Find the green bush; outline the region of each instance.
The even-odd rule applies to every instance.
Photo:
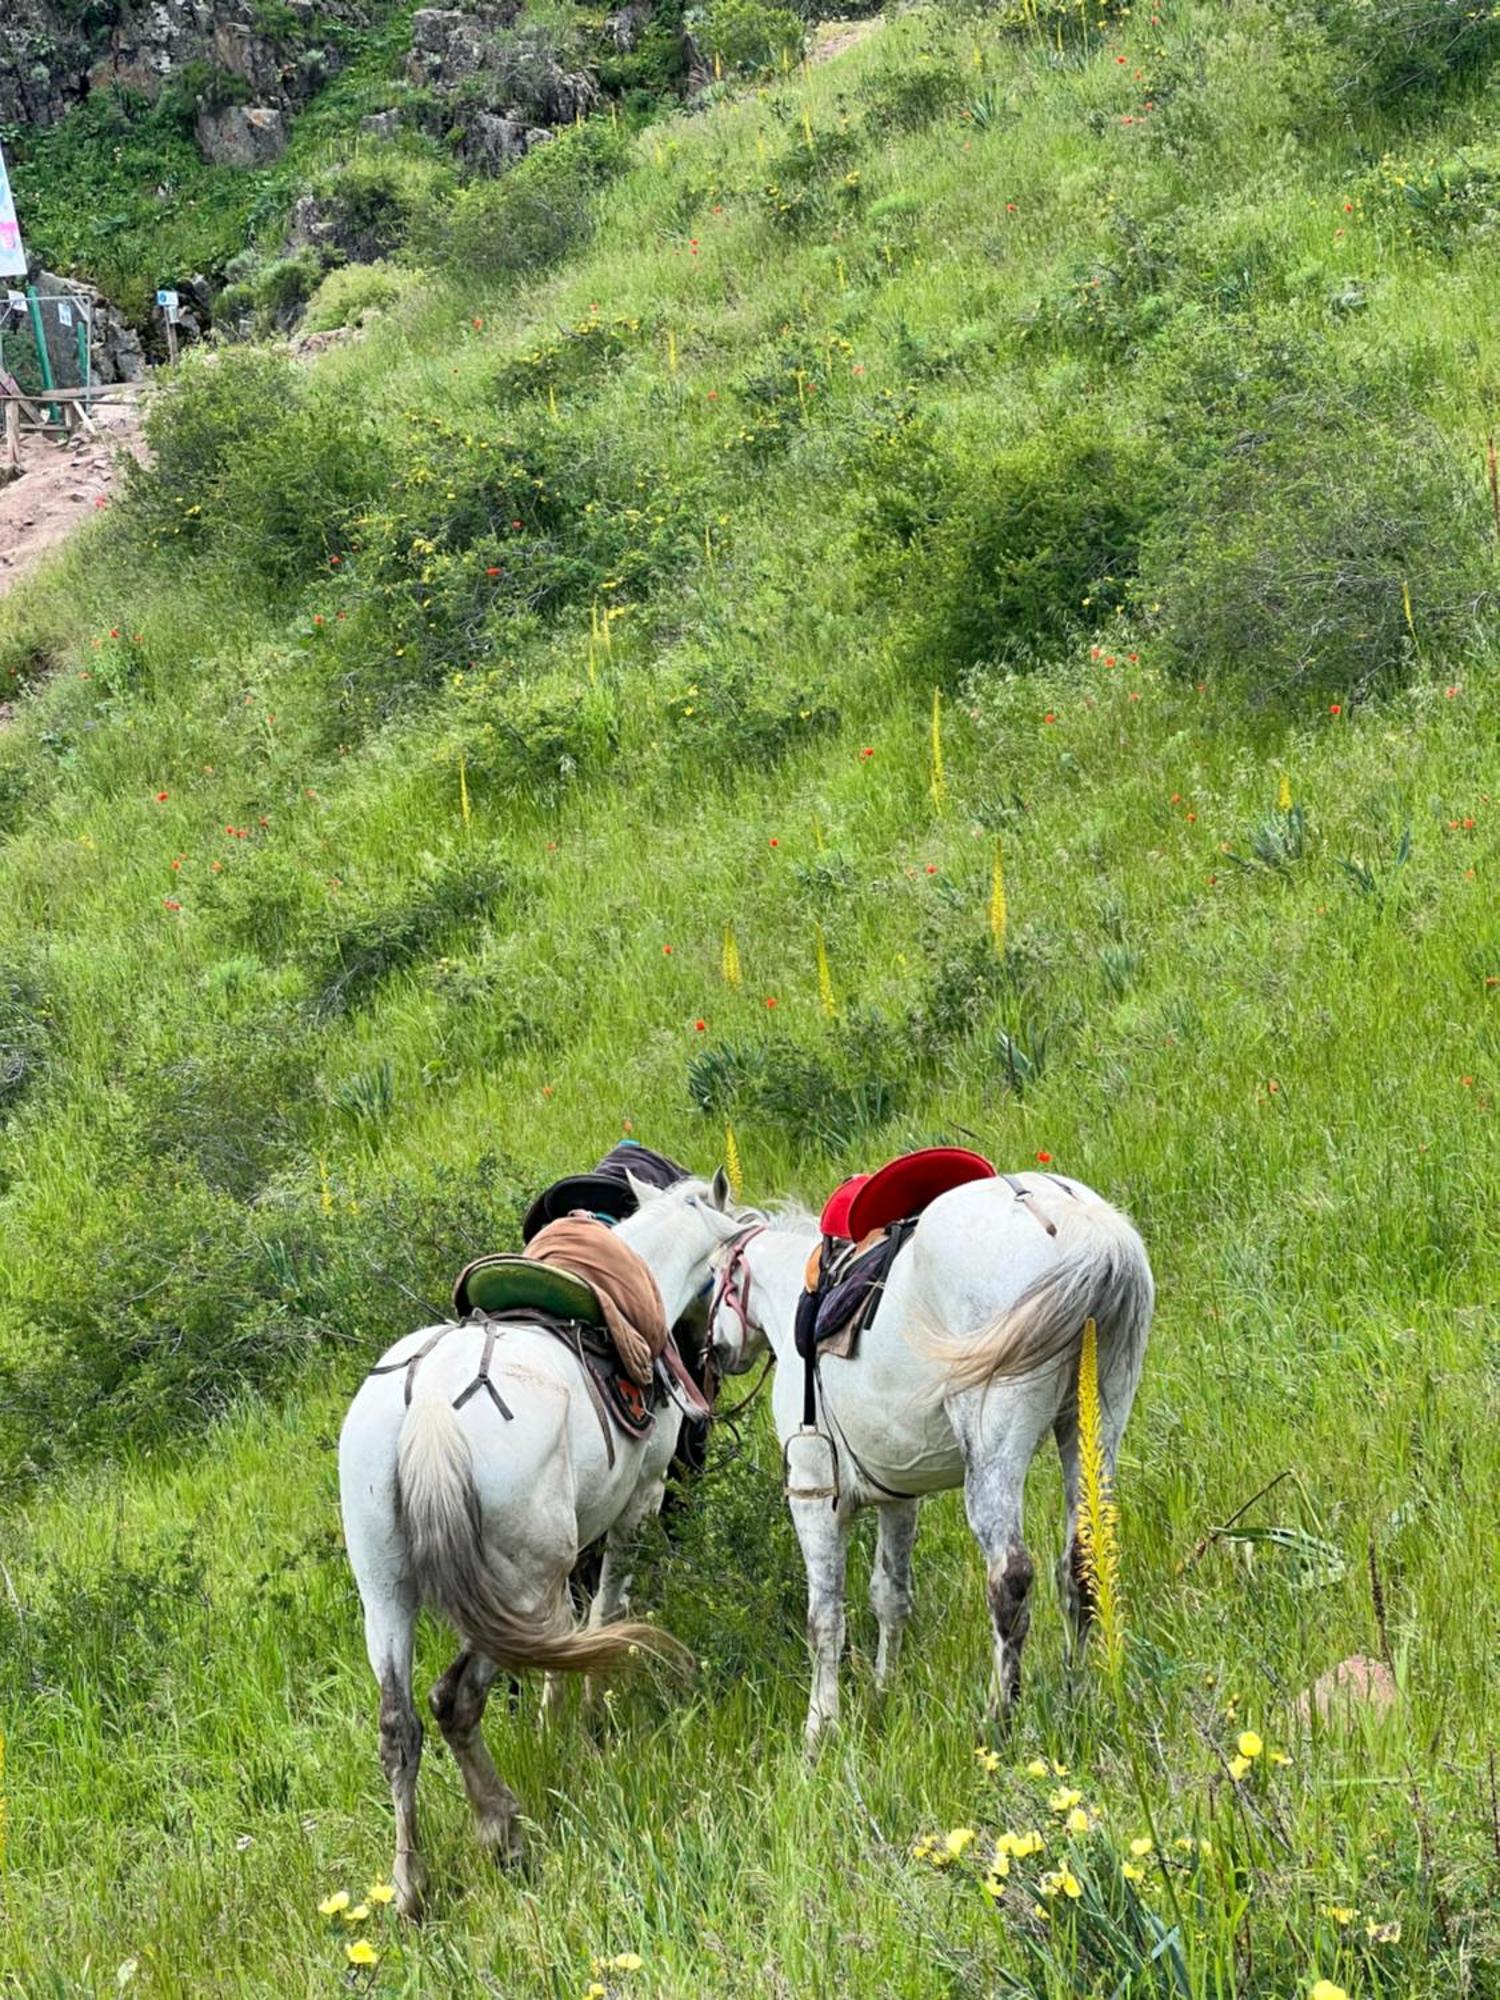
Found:
[[[498,180],[477,182],[459,191],[450,203],[429,206],[416,240],[419,248],[435,261],[449,262],[473,277],[490,280],[520,275],[554,264],[587,239],[594,227],[596,193],[626,168],[630,154],[625,138],[602,125],[585,124],[563,132],[528,155]]]
[[[1165,662],[1195,681],[1219,673],[1242,685],[1255,703],[1308,695],[1348,702],[1403,683],[1420,661],[1456,656],[1495,607],[1497,579],[1484,495],[1449,442],[1423,425],[1382,418],[1366,400],[1319,410],[1296,397],[1269,434],[1249,435],[1229,458],[1209,463],[1155,528],[1143,557],[1139,597],[1160,607],[1159,628]]]
[[[694,31],[700,47],[725,73],[750,75],[771,69],[787,67],[800,56],[805,32],[803,21],[791,10],[763,4],[763,0],[709,0]]]
[[[904,132],[918,131],[958,105],[965,92],[964,78],[950,65],[926,53],[907,66],[886,68],[870,77],[861,88],[861,95],[867,106],[867,121],[878,135],[893,130]]]
[[[1073,640],[1125,603],[1142,544],[1168,481],[1161,454],[1146,442],[1108,436],[1088,412],[1032,437],[963,478],[946,513],[913,547],[912,575],[920,578],[921,594],[910,652],[925,670],[951,682],[965,671],[987,664],[1024,662]]]
[[[351,261],[368,263],[383,259],[405,243],[417,219],[446,197],[452,185],[452,173],[444,164],[421,153],[384,148],[359,150],[350,158],[326,170],[312,182],[318,241],[330,244]]]
[[[1430,102],[1486,76],[1500,53],[1500,15],[1493,6],[1464,4],[1462,0],[1324,0],[1316,7],[1331,47],[1342,60],[1342,72],[1335,84],[1336,94],[1355,108],[1384,110]]]
[[[281,583],[305,575],[343,545],[352,513],[386,480],[385,452],[367,418],[281,356],[251,350],[188,358],[179,375],[152,403],[145,426],[151,461],[128,467],[125,502],[119,513],[123,533],[157,552],[178,544],[212,548],[227,560]]]
[[[359,263],[337,268],[326,275],[309,300],[303,326],[309,333],[359,326],[368,315],[388,310],[422,283],[422,275],[382,261],[367,264]]]

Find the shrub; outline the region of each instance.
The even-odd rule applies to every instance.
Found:
[[[363,913],[342,921],[310,952],[309,969],[317,1010],[324,1015],[341,1014],[367,1000],[382,980],[428,956],[466,922],[480,920],[507,886],[504,870],[484,861],[459,861],[436,865],[391,901],[377,903]]]
[[[1165,662],[1193,680],[1222,672],[1240,683],[1257,704],[1295,695],[1357,699],[1406,680],[1421,654],[1441,657],[1460,648],[1495,601],[1495,574],[1482,495],[1442,437],[1413,422],[1381,421],[1361,402],[1318,411],[1298,397],[1269,434],[1252,435],[1227,459],[1206,467],[1154,532],[1142,564],[1141,597],[1163,605],[1160,628]]]
[[[1432,101],[1484,77],[1500,53],[1500,16],[1492,6],[1462,4],[1462,0],[1321,0],[1316,9],[1333,51],[1342,58],[1342,73],[1335,82],[1336,94],[1356,108],[1381,110]]]
[[[748,766],[771,767],[793,746],[838,726],[839,713],[821,676],[811,672],[795,681],[778,683],[753,654],[727,660],[691,659],[682,664],[676,686],[668,697],[667,718],[675,729],[674,761],[686,752],[698,766],[731,776]]]
[[[327,392],[284,357],[252,351],[188,358],[177,379],[152,401],[145,427],[152,459],[128,466],[122,530],[155,553],[185,544],[213,548],[231,561],[276,582],[291,581],[341,547],[351,514],[386,477],[383,447],[363,414]]]
[[[624,170],[630,157],[626,140],[602,126],[587,124],[562,132],[546,145],[535,149],[497,181],[473,183],[442,208],[430,209],[417,239],[420,247],[477,278],[494,279],[519,275],[556,263],[589,237],[594,225],[594,201],[599,190]]]
[[[303,326],[309,333],[359,326],[368,315],[388,310],[422,282],[421,275],[382,261],[352,264],[333,270],[324,277],[309,300]]]
[[[762,0],[709,0],[695,31],[700,48],[727,73],[747,75],[788,65],[800,56],[805,32],[802,20],[788,9],[762,4]]]
[[[423,154],[383,148],[357,151],[351,158],[325,171],[312,185],[308,226],[317,244],[355,261],[368,263],[388,256],[405,242],[416,220],[445,196],[453,183],[450,169]]]
[[[911,641],[914,658],[949,681],[977,665],[1031,660],[1043,648],[1067,644],[1124,602],[1138,562],[1141,543],[1167,482],[1162,456],[1146,444],[1101,433],[1091,412],[1019,444],[962,482],[948,512],[913,548],[924,594]]]
[[[853,1008],[831,1025],[816,1046],[782,1038],[712,1045],[690,1058],[687,1074],[688,1093],[699,1109],[715,1117],[742,1115],[767,1121],[799,1148],[835,1156],[900,1113],[914,1082],[904,1036],[880,1016]]]
[[[865,82],[860,93],[868,107],[867,120],[877,132],[920,130],[957,105],[964,94],[964,80],[952,67],[924,54],[915,62],[904,67],[883,69]]]

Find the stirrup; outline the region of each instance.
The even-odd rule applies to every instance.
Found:
[[[837,1452],[832,1438],[813,1425],[803,1425],[783,1446],[783,1493],[788,1500],[838,1499],[837,1471]],[[790,1456],[792,1445],[802,1439],[811,1439],[825,1446],[828,1456],[828,1484],[813,1486],[792,1486]]]

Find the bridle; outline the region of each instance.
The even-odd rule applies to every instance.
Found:
[[[738,1323],[740,1330],[739,1355],[742,1359],[751,1334],[752,1324],[750,1307],[752,1276],[745,1262],[745,1252],[758,1235],[764,1233],[769,1225],[759,1222],[738,1236],[719,1270],[710,1303],[708,1319],[708,1338],[710,1353],[714,1345],[714,1329],[720,1309],[727,1309]],[[744,1409],[758,1391],[767,1371],[764,1367],[761,1376],[747,1396],[731,1410],[719,1413],[727,1419]],[[767,1368],[772,1357],[767,1353]]]

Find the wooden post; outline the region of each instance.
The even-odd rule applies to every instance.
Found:
[[[165,308],[165,325],[169,363],[175,365],[178,360],[179,348],[174,309]]]
[[[21,451],[20,407],[17,401],[7,401],[5,405],[5,465],[13,469],[20,469]]]

